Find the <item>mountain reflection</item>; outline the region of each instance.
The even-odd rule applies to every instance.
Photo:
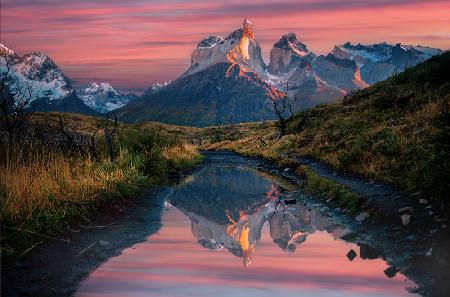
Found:
[[[344,230],[317,209],[310,209],[305,205],[294,200],[284,194],[282,189],[273,184],[268,180],[257,175],[249,169],[218,167],[212,167],[204,169],[195,179],[195,188],[186,183],[178,189],[171,199],[171,203],[184,213],[190,219],[192,233],[203,247],[213,250],[218,250],[225,248],[233,254],[243,259],[243,265],[247,267],[253,260],[253,254],[260,240],[264,225],[268,224],[271,240],[285,252],[292,253],[307,239],[308,235],[313,233],[317,230],[321,231],[325,230],[335,237],[341,236]],[[266,189],[262,193],[261,189]]]

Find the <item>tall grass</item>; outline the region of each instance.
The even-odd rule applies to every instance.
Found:
[[[0,162],[0,201],[2,221],[2,255],[19,255],[41,236],[50,234],[63,229],[68,222],[91,213],[95,208],[105,202],[135,196],[143,187],[163,181],[170,170],[176,170],[193,165],[202,159],[195,147],[184,143],[172,136],[162,135],[154,131],[145,129],[127,128],[119,134],[115,143],[116,158],[114,162],[110,162],[106,153],[100,150],[100,160],[94,160],[88,155],[70,154],[54,148],[40,145],[4,145],[0,147],[2,155]]]

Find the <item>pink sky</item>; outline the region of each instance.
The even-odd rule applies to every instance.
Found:
[[[450,49],[450,2],[434,0],[401,0],[397,1],[377,0],[346,0],[342,1],[332,0],[283,0],[279,1],[263,0],[194,1],[178,0],[157,1],[149,0],[123,1],[116,0],[106,1],[87,0],[71,1],[49,0],[3,0],[1,6],[1,43],[21,54],[33,51],[43,51],[50,55],[77,87],[92,81],[108,81],[121,90],[142,91],[155,82],[174,79],[189,67],[191,52],[202,38],[210,34],[226,35],[239,27],[246,16],[254,23],[256,39],[260,42],[266,62],[272,45],[285,33],[292,32],[313,51],[318,54],[327,54],[335,44],[341,44],[347,41],[354,43],[399,42],[406,44],[419,44],[446,49]]]

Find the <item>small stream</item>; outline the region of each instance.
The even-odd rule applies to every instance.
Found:
[[[75,295],[79,297],[122,296],[259,296],[415,296],[410,293],[418,286],[385,260],[394,254],[387,255],[367,244],[367,236],[354,234],[355,230],[361,229],[366,230],[352,220],[303,194],[295,182],[259,168],[253,163],[240,160],[234,155],[216,153],[209,155],[207,164],[183,179],[181,183],[170,188],[162,199],[161,226],[157,232],[148,236],[145,241],[124,249],[120,255],[109,259],[92,272],[80,285]],[[371,236],[377,242],[377,234]]]

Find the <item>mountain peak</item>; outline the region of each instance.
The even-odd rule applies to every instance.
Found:
[[[248,38],[253,40],[254,38],[253,26],[252,22],[250,22],[246,17],[243,22],[243,28],[242,26],[243,32],[243,37],[248,37]]]
[[[221,36],[215,35],[210,35],[210,36],[205,38],[200,42],[198,44],[198,48],[211,48],[223,41],[223,39]]]
[[[241,73],[249,72],[262,73],[266,67],[262,58],[260,46],[256,41],[254,37],[253,24],[247,19],[243,20],[242,27],[229,34],[225,39],[216,35],[212,35],[199,42],[197,47],[191,55],[191,66],[184,75],[192,74],[218,63],[226,63],[230,64],[230,70],[233,66],[238,65]]]
[[[250,38],[248,39],[254,40],[254,36],[253,25],[248,19],[244,19],[242,26],[242,27],[234,31],[228,35],[225,39],[228,40],[232,39],[235,40],[240,40],[245,37]]]
[[[4,56],[4,55],[8,56],[15,55],[14,51],[11,50],[3,44],[1,42],[0,44],[0,55]]]
[[[129,102],[131,97],[128,95],[124,95],[117,91],[113,87],[110,83],[106,82],[102,82],[98,83],[94,82],[90,82],[86,88],[78,90],[77,93],[81,100],[88,106],[97,111],[101,113],[108,112],[119,108],[125,105]]]
[[[120,95],[120,93],[114,89],[110,83],[106,82],[96,83],[97,82],[92,82],[84,89],[83,89],[85,93],[90,94],[105,94],[109,92],[110,92],[114,95]]]
[[[286,80],[290,79],[284,75],[292,75],[291,70],[295,68],[299,68],[310,67],[310,64],[315,55],[308,50],[305,44],[298,41],[297,37],[294,33],[290,32],[282,36],[279,41],[275,43],[270,53],[269,73],[278,75],[282,76],[282,80]]]
[[[276,43],[274,45],[275,49],[276,48],[291,50],[298,55],[303,57],[309,53],[309,51],[306,46],[306,45],[298,41],[297,37],[294,33],[290,32],[290,33],[283,35],[280,40]]]

